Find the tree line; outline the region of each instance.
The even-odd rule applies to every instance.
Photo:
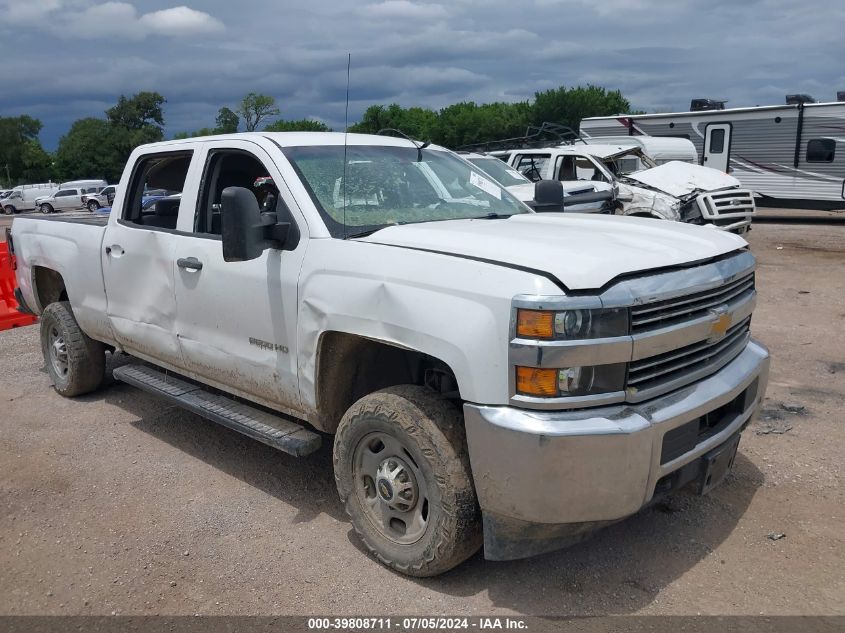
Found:
[[[77,120],[59,141],[56,151],[51,154],[41,146],[38,136],[43,126],[39,120],[27,115],[0,118],[0,178],[6,186],[50,180],[69,180],[79,178],[102,178],[110,182],[117,182],[130,153],[137,145],[164,140],[164,97],[156,92],[140,92],[130,97],[121,96],[115,105],[105,111],[105,118],[90,117]],[[360,121],[350,125],[349,132],[376,133],[385,128],[398,129],[412,137],[453,148],[472,143],[522,135],[528,126],[551,122],[562,124],[577,130],[582,117],[609,115],[631,111],[630,102],[618,91],[590,85],[585,87],[561,87],[535,93],[533,100],[513,103],[499,102],[480,104],[470,101],[453,104],[438,110],[394,104],[369,106]],[[279,118],[281,111],[273,97],[250,92],[235,108],[223,107],[219,109],[213,126],[175,134],[176,138],[232,133],[242,129],[248,131],[331,131],[325,123],[309,119],[287,120]]]

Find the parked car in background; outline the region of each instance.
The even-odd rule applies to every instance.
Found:
[[[115,197],[116,191],[116,185],[109,185],[98,192],[94,193],[85,193],[82,197],[82,203],[89,211],[93,212],[102,207],[106,207],[111,205]]]
[[[60,189],[51,195],[39,197],[35,202],[36,206],[42,213],[47,214],[59,211],[71,210],[85,208],[82,201],[83,189],[75,188],[70,188]]]
[[[33,211],[37,208],[36,201],[39,197],[44,197],[58,190],[56,183],[49,182],[40,184],[20,185],[13,188],[11,192],[2,202],[4,212],[8,215],[12,215],[19,212]]]

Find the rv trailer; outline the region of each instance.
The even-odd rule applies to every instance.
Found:
[[[580,128],[581,137],[588,138],[628,136],[679,137],[693,141],[699,156],[700,164],[728,172],[758,196],[758,204],[764,206],[824,209],[845,209],[845,102],[810,103],[803,99],[794,99],[797,103],[790,105],[705,110],[660,114],[595,117],[582,120]]]

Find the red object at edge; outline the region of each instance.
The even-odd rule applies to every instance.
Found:
[[[37,322],[37,316],[23,313],[18,311],[18,304],[14,294],[16,284],[14,262],[14,255],[9,255],[8,246],[6,242],[0,242],[0,331],[33,324]]]

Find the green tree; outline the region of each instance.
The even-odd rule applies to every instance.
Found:
[[[602,87],[589,85],[570,88],[563,87],[535,93],[535,98],[531,108],[531,122],[537,125],[547,122],[553,122],[565,125],[577,131],[583,118],[594,116],[606,116],[631,112],[631,105],[618,90],[610,91]]]
[[[227,107],[221,107],[218,112],[216,119],[216,124],[215,133],[222,134],[236,133],[240,124],[240,119],[237,113],[236,113]]]
[[[56,169],[60,177],[65,180],[81,178],[102,178],[110,182],[116,182],[119,178],[128,155],[124,150],[130,131],[115,126],[106,120],[94,118],[86,118],[75,121],[69,131],[60,139],[56,153]]]
[[[329,127],[321,121],[317,121],[309,119],[300,119],[298,120],[278,120],[268,125],[264,129],[265,131],[274,132],[309,131],[324,132],[331,131]]]
[[[414,139],[430,140],[437,131],[438,123],[438,117],[437,113],[429,109],[417,107],[405,108],[395,103],[387,106],[381,105],[370,106],[365,112],[361,121],[348,127],[350,132],[375,134],[384,129],[398,129]]]
[[[473,102],[463,102],[446,107],[440,111],[438,131],[435,139],[437,143],[454,148],[467,144],[522,135],[530,121],[530,106],[527,102],[509,103],[498,102],[480,105]]]
[[[142,91],[129,98],[121,95],[116,105],[105,111],[109,122],[116,126],[132,130],[143,130],[154,127],[158,128],[161,133],[164,123],[162,106],[167,100],[157,92],[146,92]]]
[[[251,92],[243,98],[236,111],[243,121],[247,132],[255,131],[263,120],[280,115],[280,110],[277,106],[274,97]]]
[[[38,135],[43,126],[39,120],[26,115],[15,117],[0,117],[0,177],[6,180],[7,176],[12,181],[5,184],[12,185],[19,184],[39,179],[47,179],[50,175],[49,165],[51,161],[38,140]]]

